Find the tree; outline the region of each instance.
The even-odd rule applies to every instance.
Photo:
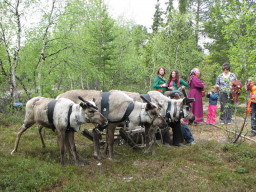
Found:
[[[155,11],[153,21],[152,29],[153,31],[157,31],[158,28],[161,27],[162,23],[163,23],[163,19],[162,17],[163,11],[161,10],[159,0],[158,0],[156,5],[155,7]]]
[[[10,87],[10,92],[13,99],[13,103],[19,102],[18,91],[18,87],[16,79],[21,79],[17,75],[17,68],[19,64],[19,56],[21,48],[22,31],[21,16],[23,13],[24,9],[21,10],[21,4],[20,0],[12,1],[6,1],[1,2],[0,6],[3,10],[0,17],[1,21],[0,24],[1,48],[4,49],[6,53],[2,56],[5,56],[0,60],[1,70],[3,75],[8,79]],[[26,1],[23,5],[26,9],[29,6],[25,6],[27,2]]]
[[[250,1],[244,1],[241,3],[233,0],[233,4],[228,5],[228,9],[224,10],[222,9],[221,11],[224,16],[223,20],[227,24],[223,28],[222,32],[230,47],[228,53],[231,64],[235,67],[234,70],[246,83],[248,76],[255,77],[254,70],[256,66],[255,63],[256,59],[256,27],[255,23],[256,13],[256,4]]]

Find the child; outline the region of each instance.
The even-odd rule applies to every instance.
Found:
[[[211,123],[215,125],[216,125],[216,116],[217,104],[219,93],[219,86],[217,85],[213,86],[212,87],[212,91],[208,92],[207,97],[208,99],[209,97],[209,102],[207,118],[206,124],[209,125]]]
[[[247,87],[247,91],[251,91],[250,94],[250,98],[248,102],[247,115],[250,113],[251,113],[251,134],[248,136],[256,136],[256,86],[252,80],[250,78],[248,81]]]

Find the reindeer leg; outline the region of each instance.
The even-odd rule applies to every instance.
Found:
[[[152,155],[155,155],[156,153],[156,140],[155,133],[155,129],[153,126],[151,129],[151,134],[150,132],[151,138],[152,151]]]
[[[34,124],[34,123],[30,124],[24,124],[19,128],[19,132],[17,133],[17,137],[15,142],[15,146],[12,152],[10,153],[13,154],[15,152],[17,152],[18,147],[21,136],[26,130]]]
[[[60,150],[61,160],[61,165],[64,166],[64,158],[65,146],[64,148],[65,140],[65,129],[62,129],[64,130],[58,131],[58,133],[60,146]]]
[[[39,125],[38,128],[39,133],[42,144],[42,148],[45,148],[46,147],[43,137],[42,132],[43,126]]]
[[[104,147],[104,154],[107,155],[108,153],[108,128],[106,128],[106,139],[105,137],[106,141]]]
[[[80,165],[80,162],[79,157],[77,153],[75,144],[74,139],[74,131],[71,131],[66,134],[67,135],[70,146],[70,148],[72,152],[77,165]]]
[[[69,137],[70,134],[66,133],[65,136],[65,145],[68,155],[68,159],[71,159],[72,153],[71,152],[72,148],[71,150],[71,145]]]
[[[96,128],[93,129],[93,134],[94,148],[94,157],[98,159],[99,160],[101,159],[100,152],[99,138],[99,134]]]
[[[145,141],[146,145],[145,152],[143,153],[148,153],[149,151],[149,139],[150,141],[149,136],[150,138],[149,133],[150,125],[146,124],[145,127]]]
[[[113,160],[114,156],[114,134],[116,125],[108,125],[107,130],[108,139],[107,142],[109,149],[109,160]]]

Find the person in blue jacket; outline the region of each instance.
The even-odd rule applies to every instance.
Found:
[[[219,95],[219,86],[217,85],[213,86],[212,85],[212,90],[207,94],[207,98],[209,98],[209,103],[207,117],[206,124],[209,125],[211,123],[215,125],[216,125],[216,117],[217,103]]]

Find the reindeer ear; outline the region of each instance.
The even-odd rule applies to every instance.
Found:
[[[86,109],[88,107],[86,103],[82,102],[81,101],[80,106],[84,109]]]
[[[185,88],[182,88],[182,92],[185,98],[187,98],[187,94],[186,93]]]
[[[145,110],[147,111],[153,109],[152,105],[148,103],[147,102]]]
[[[183,101],[183,104],[187,105],[188,104],[194,102],[196,100],[193,98],[187,98],[185,97]]]

